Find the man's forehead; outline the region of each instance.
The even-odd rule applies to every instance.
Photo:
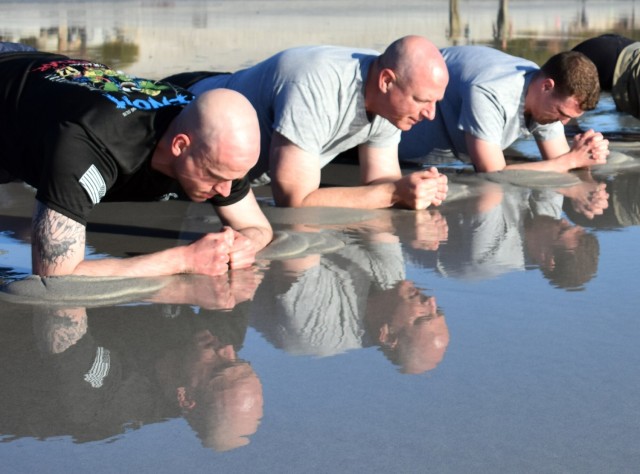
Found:
[[[560,102],[558,107],[561,113],[569,117],[574,118],[582,115],[583,111],[578,100],[574,95],[570,97],[566,98]]]

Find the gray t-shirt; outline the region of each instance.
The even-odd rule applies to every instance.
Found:
[[[514,187],[506,187],[500,203],[486,211],[478,213],[460,213],[446,218],[449,223],[449,239],[446,245],[441,247],[438,252],[437,269],[440,274],[450,277],[468,280],[488,280],[513,271],[521,271],[526,269],[525,240],[524,224],[526,216],[548,216],[554,219],[561,219],[563,196],[552,190],[536,190]]]
[[[364,89],[367,73],[372,62],[379,55],[377,51],[329,46],[310,46],[285,50],[254,66],[230,75],[222,75],[206,78],[195,84],[190,90],[197,95],[206,90],[225,87],[238,91],[247,97],[257,111],[261,129],[261,153],[258,165],[250,172],[251,177],[259,176],[268,169],[268,158],[271,134],[276,131],[305,151],[319,157],[322,168],[338,154],[363,143],[375,147],[396,146],[400,138],[400,131],[386,119],[378,116],[368,117],[364,103]]]
[[[419,161],[427,155],[455,157],[460,160],[470,163],[465,140],[465,132],[485,141],[498,145],[504,150],[519,138],[532,134],[537,141],[544,141],[564,135],[564,128],[561,122],[543,125],[525,119],[524,106],[526,91],[533,75],[540,69],[534,62],[512,56],[492,48],[481,46],[460,46],[441,49],[449,71],[450,79],[443,100],[438,103],[436,117],[433,121],[424,120],[402,135],[399,151],[400,160]]]
[[[253,325],[271,343],[291,354],[321,357],[332,356],[365,346],[364,318],[368,300],[372,291],[389,289],[406,278],[406,271],[400,243],[373,243],[358,245],[352,243],[337,252],[322,256],[319,263],[298,276],[285,291],[273,291],[266,279],[259,289],[253,303],[254,312]]]

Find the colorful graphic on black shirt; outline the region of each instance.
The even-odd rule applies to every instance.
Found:
[[[103,93],[105,97],[114,102],[119,110],[131,107],[145,110],[156,109],[166,106],[185,105],[194,98],[190,93],[175,88],[169,84],[136,77],[123,72],[112,69],[105,65],[86,61],[70,60],[60,60],[41,65],[33,71],[48,73],[44,78],[56,82],[64,82],[89,88]],[[139,97],[139,93],[150,97],[148,99]],[[166,92],[174,92],[174,96],[161,93]],[[139,98],[127,97],[131,94],[136,94]],[[161,95],[158,100],[152,99]]]

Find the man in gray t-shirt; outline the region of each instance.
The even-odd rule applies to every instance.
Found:
[[[330,46],[313,46],[287,49],[250,68],[228,75],[191,76],[187,73],[167,78],[171,82],[188,87],[197,95],[214,88],[229,88],[243,93],[257,110],[261,128],[261,157],[251,174],[256,178],[268,172],[276,204],[294,207],[313,206],[334,206],[364,208],[384,208],[394,206],[418,209],[440,204],[447,194],[447,180],[434,169],[425,170],[403,177],[398,163],[397,148],[401,130],[407,130],[424,118],[433,119],[436,102],[443,97],[448,78],[446,67],[438,49],[422,36],[408,36],[393,42],[381,56],[377,51]],[[321,169],[338,154],[358,146],[361,186],[348,187],[320,188]]]
[[[605,162],[608,151],[608,141],[603,139],[602,135],[591,130],[575,137],[574,144],[570,147],[564,133],[564,123],[595,107],[599,98],[599,90],[597,70],[591,61],[583,55],[570,52],[560,53],[551,58],[540,68],[533,62],[484,46],[459,46],[441,49],[451,79],[443,100],[438,103],[436,118],[429,122],[423,122],[403,133],[399,149],[400,161],[433,163],[439,159],[455,158],[473,164],[477,171],[485,172],[498,170],[508,167],[562,172]],[[507,166],[503,151],[519,138],[531,134],[535,139],[544,161],[514,164]]]

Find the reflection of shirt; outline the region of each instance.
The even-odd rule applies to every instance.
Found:
[[[276,292],[275,299],[273,289],[265,285],[267,281],[263,282],[254,301],[254,307],[261,311],[253,319],[254,326],[274,345],[296,355],[330,356],[363,346],[362,338],[364,334],[363,319],[369,293],[373,289],[388,289],[406,276],[400,244],[378,243],[364,247],[349,245],[337,253],[323,256],[318,265],[306,271],[283,292]]]
[[[51,336],[47,313],[38,314],[33,321],[26,318],[1,318],[0,325],[0,395],[4,401],[0,408],[0,431],[3,435],[28,436],[41,439],[53,436],[70,436],[79,442],[107,439],[134,428],[180,416],[177,400],[168,395],[175,387],[168,387],[157,377],[165,357],[178,363],[195,349],[194,335],[205,329],[217,337],[221,344],[232,344],[237,352],[241,348],[248,323],[243,304],[228,312],[203,310],[195,315],[193,306],[171,306],[171,312],[164,312],[169,307],[158,305],[129,305],[117,307],[92,308],[87,311],[87,332],[64,352],[45,356],[36,349],[36,338]]]
[[[449,239],[438,251],[437,270],[445,276],[471,280],[490,279],[511,271],[524,270],[525,266],[524,239],[524,219],[530,215],[540,216],[545,215],[558,219],[561,217],[563,196],[553,191],[534,191],[523,189],[506,189],[502,201],[487,212],[452,216],[446,215],[449,228]]]
[[[399,149],[400,160],[415,159],[433,153],[449,152],[465,162],[470,162],[465,140],[465,132],[490,143],[498,145],[504,150],[519,138],[532,134],[538,140],[547,140],[564,134],[564,128],[561,122],[544,125],[525,121],[524,104],[527,87],[533,76],[540,68],[533,62],[506,54],[495,49],[481,46],[459,46],[441,49],[449,71],[450,80],[443,99],[437,105],[436,118],[432,121],[424,120],[403,133]]]

